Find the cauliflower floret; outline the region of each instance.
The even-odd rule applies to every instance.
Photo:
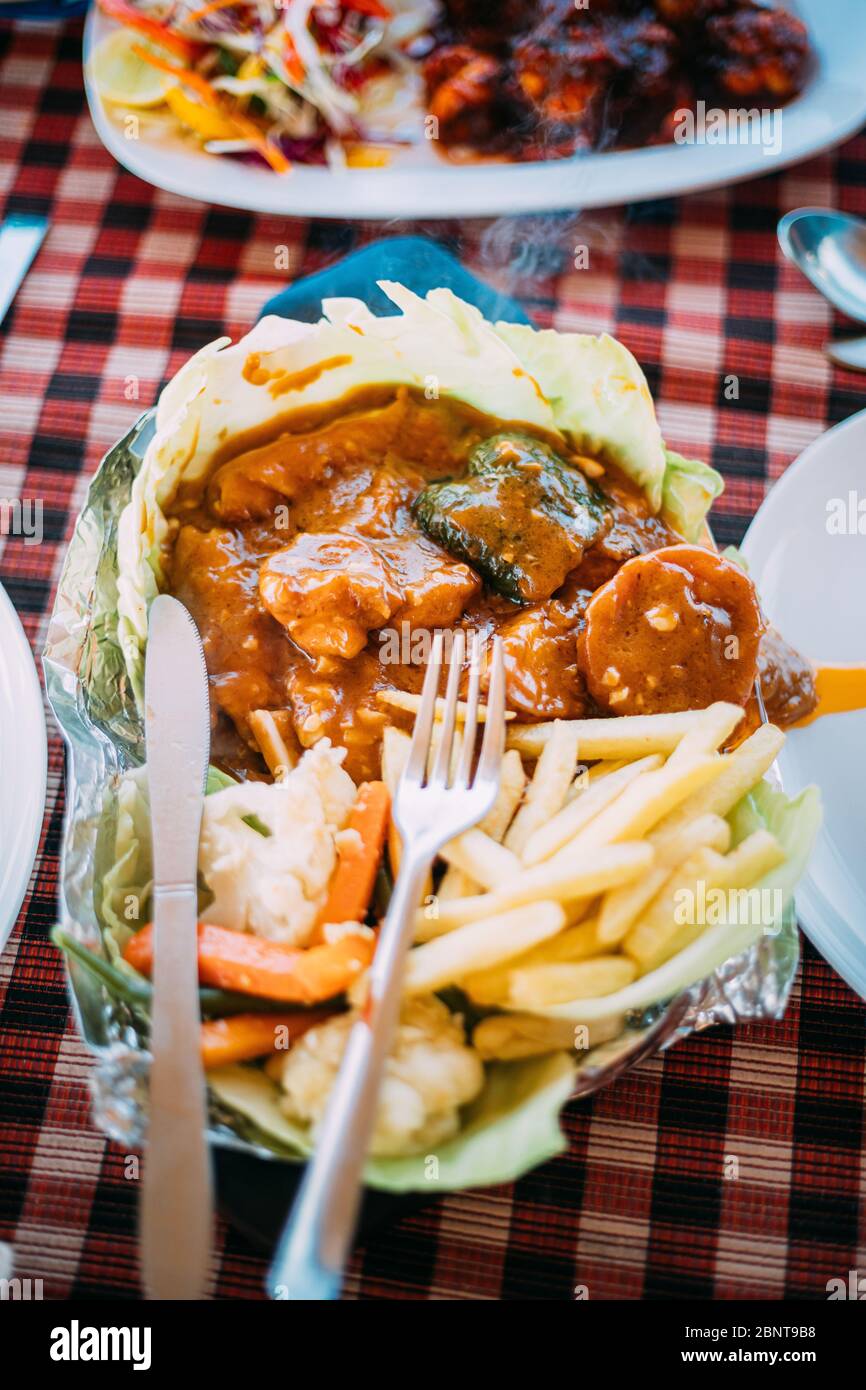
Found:
[[[404,1006],[395,1041],[386,1061],[371,1148],[372,1155],[393,1156],[424,1152],[455,1135],[459,1125],[458,1108],[472,1100],[480,1091],[484,1080],[483,1065],[476,1051],[466,1043],[462,1022],[436,997],[411,998]],[[340,1015],[306,1032],[285,1055],[274,1059],[267,1068],[285,1091],[280,1105],[289,1118],[317,1130],[357,1012]]]
[[[341,765],[345,753],[322,740],[309,750],[282,783],[245,782],[205,797],[198,866],[215,899],[203,914],[203,920],[286,944],[305,946],[324,902],[337,857],[335,843],[357,793],[353,782]],[[266,836],[243,818],[251,817],[270,832]]]

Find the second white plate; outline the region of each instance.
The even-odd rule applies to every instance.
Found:
[[[28,884],[38,844],[45,803],[47,752],[46,730],[40,685],[29,644],[11,601],[0,585],[0,951],[12,929]]]
[[[866,415],[865,411],[828,432],[808,448],[772,489],[749,529],[742,548],[769,618],[792,644],[814,662],[827,665],[866,665],[866,532],[866,519],[858,518],[857,503],[866,498]],[[812,782],[822,790],[824,822],[806,874],[796,892],[797,915],[811,940],[852,988],[866,998],[866,710],[825,716],[804,728],[791,730],[778,762],[786,792],[791,796]],[[845,512],[848,529],[840,535],[836,515]]]
[[[519,164],[450,164],[438,157],[429,141],[399,153],[389,168],[333,172],[327,168],[298,165],[286,176],[205,152],[179,136],[127,138],[120,112],[104,104],[89,77],[87,58],[93,46],[115,26],[93,5],[85,31],[85,83],[92,117],[99,136],[118,162],[147,182],[171,192],[211,203],[282,215],[357,218],[487,216],[612,205],[696,191],[767,174],[804,159],[854,134],[866,118],[866,83],[863,79],[863,56],[866,51],[866,3],[862,0],[787,0],[807,21],[817,58],[816,70],[803,94],[782,112],[778,150],[752,143],[676,145],[589,155],[573,159]]]

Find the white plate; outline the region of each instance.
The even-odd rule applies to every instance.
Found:
[[[1,951],[14,924],[28,884],[38,844],[44,811],[47,767],[47,743],[41,688],[28,641],[9,598],[0,585],[0,947]]]
[[[826,434],[807,449],[770,492],[749,529],[742,548],[769,618],[795,647],[820,665],[866,664],[866,534],[830,534],[827,529],[828,503],[833,499],[866,498],[866,415],[864,411]],[[803,728],[791,730],[779,760],[785,791],[792,795],[813,781],[821,788],[824,805],[824,823],[806,875],[797,890],[796,903],[800,921],[813,943],[851,986],[866,998],[866,710],[826,716]]]
[[[770,155],[759,144],[675,145],[584,156],[575,159],[517,164],[450,165],[435,154],[430,141],[399,153],[389,168],[334,173],[325,168],[299,165],[285,177],[223,157],[210,155],[178,136],[126,138],[120,113],[103,104],[88,76],[87,54],[114,25],[92,6],[85,31],[85,84],[95,127],[104,144],[122,165],[156,187],[206,202],[283,215],[359,218],[482,216],[610,205],[706,189],[769,173],[808,157],[854,134],[866,118],[866,83],[862,74],[866,41],[866,0],[800,0],[796,6],[809,25],[817,60],[816,71],[803,95],[783,110],[781,150]]]

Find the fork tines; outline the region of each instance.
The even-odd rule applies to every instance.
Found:
[[[475,632],[470,650],[468,691],[463,714],[463,740],[457,769],[452,771],[453,742],[458,718],[459,689],[466,650],[466,635],[461,629],[453,634],[443,713],[431,766],[426,778],[426,785],[440,787],[469,787],[477,730],[485,640]],[[404,776],[406,780],[422,786],[431,756],[437,697],[444,661],[444,636],[438,631],[434,637]],[[492,639],[485,727],[478,767],[478,776],[493,777],[497,772],[504,750],[505,683],[502,640],[497,636]]]

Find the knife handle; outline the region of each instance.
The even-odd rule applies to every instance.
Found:
[[[201,1050],[197,948],[197,897],[194,885],[173,889],[155,888],[153,988],[149,1126],[141,1205],[141,1255],[143,1282],[149,1299],[194,1300],[204,1298],[210,1260],[213,1200],[211,1166],[206,1135],[207,1105]]]

